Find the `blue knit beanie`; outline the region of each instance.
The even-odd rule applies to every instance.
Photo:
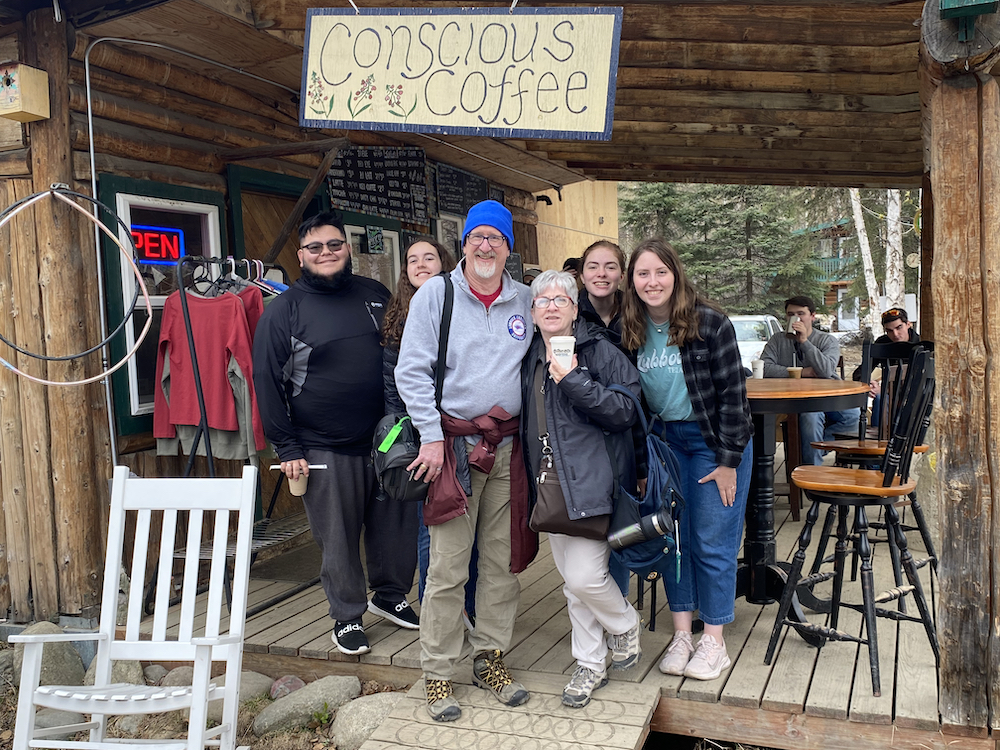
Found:
[[[511,251],[514,247],[512,214],[506,207],[494,200],[486,200],[474,205],[470,208],[464,227],[462,239],[464,245],[468,236],[477,226],[491,226],[504,236]]]

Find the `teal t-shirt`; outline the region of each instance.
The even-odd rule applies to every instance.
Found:
[[[675,345],[668,345],[668,323],[659,327],[662,332],[647,318],[645,342],[638,351],[637,361],[642,391],[653,414],[658,415],[665,421],[690,421],[694,419],[693,411],[684,376],[679,348]]]

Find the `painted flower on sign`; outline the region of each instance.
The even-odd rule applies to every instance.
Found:
[[[386,85],[385,90],[386,90],[385,101],[390,105],[389,114],[406,119],[416,109],[416,97],[414,97],[414,101],[409,111],[404,111],[402,104],[403,90],[403,85],[399,84],[395,86]],[[398,113],[395,108],[399,108]]]
[[[371,106],[370,101],[359,109],[355,110],[354,107],[359,103],[372,99],[376,88],[376,87],[373,73],[363,80],[353,96],[348,99],[348,109],[353,119]]]
[[[317,114],[327,116],[330,114],[334,105],[334,97],[326,95],[324,86],[316,71],[312,72],[307,90],[307,97],[309,101],[311,110]]]

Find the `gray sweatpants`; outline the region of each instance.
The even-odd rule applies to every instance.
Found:
[[[369,586],[389,602],[397,602],[406,597],[412,586],[416,561],[417,515],[410,503],[376,500],[376,483],[370,457],[345,455],[331,451],[306,449],[306,458],[310,464],[327,464],[327,470],[311,470],[303,501],[313,536],[322,553],[321,581],[330,604],[329,615],[336,621],[346,621],[360,618],[367,608],[367,591],[360,556],[360,539],[363,526]]]

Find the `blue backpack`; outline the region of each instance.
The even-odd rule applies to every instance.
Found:
[[[636,498],[615,482],[613,511],[607,538],[612,547],[612,554],[619,563],[643,580],[653,581],[666,574],[671,554],[676,559],[675,574],[679,580],[681,559],[679,518],[684,502],[681,490],[679,462],[670,447],[652,432],[639,399],[629,390],[619,385],[611,385],[610,389],[628,396],[634,401],[645,437],[647,473],[646,492],[641,498]],[[616,469],[614,455],[608,443],[612,466]]]

